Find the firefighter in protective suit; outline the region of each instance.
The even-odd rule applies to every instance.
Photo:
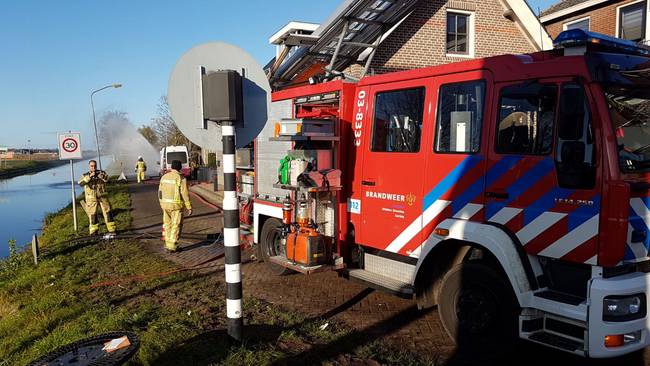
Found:
[[[140,157],[139,155],[137,163],[136,161],[135,171],[137,175],[137,182],[140,183],[144,181],[145,179],[145,173],[147,169],[146,164],[141,156]]]
[[[192,209],[188,191],[187,181],[179,172],[182,166],[180,160],[174,160],[171,164],[172,170],[161,177],[158,192],[160,205],[163,212],[163,223],[165,242],[165,249],[169,252],[176,252],[178,249],[176,245],[178,239],[181,231],[182,215],[184,209],[188,210],[188,216],[192,214]]]
[[[98,203],[101,208],[107,229],[109,233],[115,233],[116,227],[111,210],[110,204],[106,195],[106,184],[108,181],[108,176],[106,172],[97,169],[97,164],[95,160],[90,160],[89,165],[89,172],[83,174],[78,183],[84,188],[85,200],[85,206],[86,212],[89,218],[89,232],[91,236],[98,231],[99,227],[97,212]]]

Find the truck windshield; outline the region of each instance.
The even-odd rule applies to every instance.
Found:
[[[172,161],[177,160],[178,160],[183,164],[187,163],[187,154],[184,152],[168,152],[167,155],[167,161],[170,165]]]
[[[645,172],[650,171],[650,89],[641,87],[619,86],[610,86],[605,88],[605,93],[614,130],[616,134],[619,154],[619,165],[621,170],[625,172]]]

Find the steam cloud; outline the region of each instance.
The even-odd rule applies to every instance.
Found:
[[[103,162],[104,168],[110,175],[119,175],[122,171],[128,176],[135,176],[134,169],[138,156],[142,156],[148,168],[146,174],[148,176],[156,174],[158,169],[156,163],[159,159],[159,151],[153,146],[139,133],[134,125],[129,120],[126,113],[117,111],[112,111],[104,114],[100,120],[100,143],[103,156],[109,157],[109,161]]]

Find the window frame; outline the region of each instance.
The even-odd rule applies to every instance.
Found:
[[[556,145],[557,125],[559,102],[562,82],[558,80],[529,79],[500,85],[496,97],[496,106],[494,120],[495,121],[493,129],[494,135],[493,145],[492,149],[495,154],[502,155],[520,156],[539,157],[545,157],[554,156],[554,150]],[[499,137],[498,128],[499,127],[502,95],[503,89],[515,86],[536,83],[544,85],[553,85],[556,89],[556,98],[555,98],[551,141],[551,144],[548,152],[544,153],[524,153],[504,152],[498,151],[498,141]]]
[[[396,153],[401,154],[419,154],[422,150],[423,135],[425,120],[425,115],[427,103],[427,92],[428,88],[424,85],[420,85],[416,86],[404,87],[394,89],[379,90],[374,92],[370,126],[371,131],[368,146],[369,152],[376,153],[388,153],[392,154]],[[375,124],[377,112],[377,99],[380,94],[398,92],[408,90],[417,90],[419,89],[423,91],[422,110],[420,132],[418,150],[416,151],[384,151],[374,150],[374,139],[376,130],[375,128]]]
[[[590,16],[587,16],[583,17],[576,19],[563,23],[563,30],[566,31],[570,25],[577,23],[582,22],[586,20],[588,25],[587,30],[590,31],[591,29],[591,21]]]
[[[554,153],[553,157],[557,184],[559,188],[586,191],[597,189],[599,180],[599,150],[596,126],[594,119],[594,112],[588,85],[582,80],[577,79],[558,82],[558,86],[559,94],[557,102],[557,114],[555,118],[554,139],[552,149]],[[558,165],[561,158],[561,151],[558,152],[560,139],[560,121],[562,117],[562,99],[565,87],[573,84],[578,86],[583,94],[583,104],[586,109],[587,123],[586,127],[591,133],[592,156],[591,157],[594,171],[593,184],[589,187],[567,187],[562,185],[560,179],[560,173]],[[589,142],[589,132],[583,131],[586,140],[585,147]],[[565,141],[580,141],[576,140],[565,139]]]
[[[617,38],[621,38],[621,29],[622,23],[621,25],[622,10],[628,7],[637,5],[640,3],[645,3],[643,14],[643,27],[642,36],[643,34],[642,42],[643,40],[647,41],[650,38],[648,34],[647,18],[649,9],[648,8],[648,0],[639,0],[633,2],[627,3],[623,5],[616,7],[616,25],[615,34]]]
[[[482,146],[483,130],[485,127],[486,115],[488,104],[487,92],[488,82],[484,77],[480,79],[466,80],[455,82],[451,82],[440,84],[437,91],[436,112],[434,129],[433,148],[433,152],[436,154],[463,155],[471,155],[480,154]],[[479,141],[476,151],[461,152],[455,151],[438,151],[438,139],[441,108],[440,109],[441,97],[441,89],[445,86],[472,83],[478,83],[483,83],[483,107]]]
[[[450,8],[447,8],[445,15],[445,35],[444,52],[446,57],[467,58],[474,58],[475,56],[475,12]],[[446,40],[448,35],[447,30],[448,17],[450,13],[457,15],[464,15],[468,17],[467,26],[468,27],[467,34],[467,41],[468,45],[466,53],[448,52],[447,49],[447,44]]]

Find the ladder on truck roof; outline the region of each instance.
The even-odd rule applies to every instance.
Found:
[[[272,79],[282,81],[289,81],[296,75],[311,66],[316,61],[329,62],[325,68],[326,76],[342,76],[351,79],[351,77],[343,74],[342,70],[357,60],[365,52],[365,65],[361,75],[362,78],[368,71],[376,50],[383,39],[404,19],[411,13],[418,0],[346,0],[328,20],[311,35],[290,35],[284,44],[300,46],[278,69]]]

